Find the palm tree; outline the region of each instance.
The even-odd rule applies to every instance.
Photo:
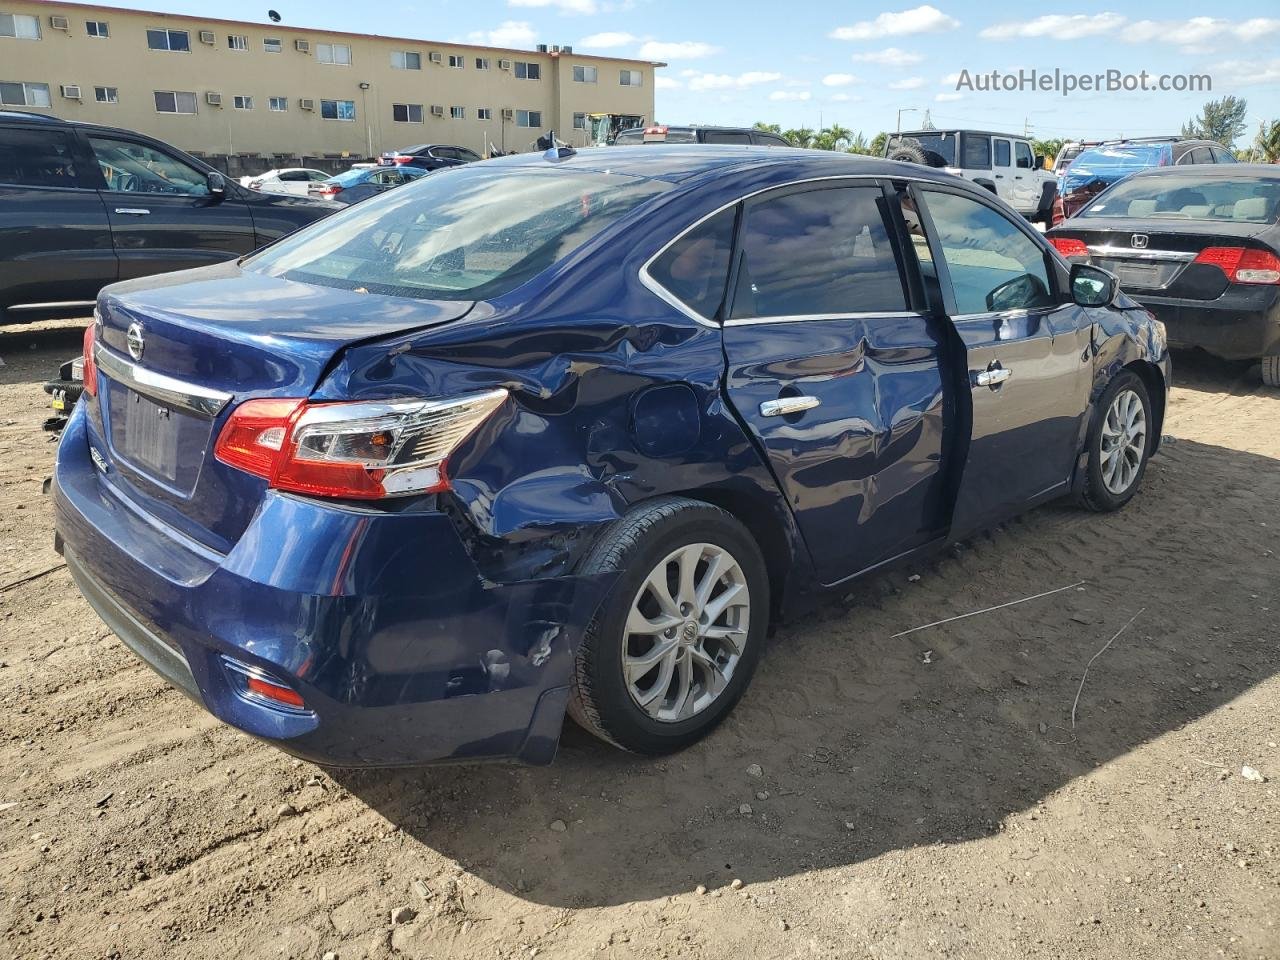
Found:
[[[1254,146],[1262,162],[1269,163],[1280,163],[1280,120],[1273,120],[1269,124],[1263,123],[1260,128]]]
[[[782,135],[794,145],[803,148],[811,148],[815,146],[816,134],[811,128],[797,128],[785,131]]]
[[[858,131],[848,142],[847,151],[852,154],[868,155],[871,151],[870,144],[865,135],[862,131]]]

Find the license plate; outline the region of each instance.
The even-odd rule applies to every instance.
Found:
[[[390,166],[394,165],[394,160],[390,158],[383,157],[378,159],[378,165],[383,166]]]
[[[1142,288],[1150,288],[1158,286],[1161,278],[1161,271],[1158,266],[1142,264],[1127,264],[1119,266],[1117,274],[1122,286],[1126,285]]]
[[[127,459],[157,475],[171,481],[177,478],[178,424],[174,421],[177,416],[172,410],[129,390],[125,395],[123,415],[120,419],[124,434],[114,438],[116,447]]]

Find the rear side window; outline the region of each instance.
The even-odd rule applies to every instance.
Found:
[[[655,260],[649,271],[651,277],[690,309],[706,319],[717,318],[725,294],[732,247],[735,211],[732,207],[712,217],[695,227],[674,243]]]
[[[73,155],[71,136],[65,132],[16,128],[0,129],[0,184],[34,187],[80,187]]]
[[[709,144],[725,144],[748,145],[751,143],[751,134],[744,132],[710,132],[706,134],[705,142]]]
[[[991,141],[989,137],[972,135],[965,135],[963,142],[963,168],[970,169],[991,169]]]
[[[883,194],[878,186],[854,186],[814,190],[761,200],[749,206],[741,241],[741,259],[734,293],[732,317],[737,319],[794,316],[828,316],[852,313],[905,311],[907,307],[903,283],[885,222]]]

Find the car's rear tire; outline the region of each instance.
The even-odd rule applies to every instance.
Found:
[[[1143,380],[1131,370],[1122,370],[1110,383],[1096,406],[1086,442],[1087,459],[1086,474],[1079,496],[1080,504],[1093,511],[1108,512],[1122,508],[1138,491],[1153,444],[1154,420],[1150,398]]]
[[[765,642],[770,606],[768,574],[757,543],[739,521],[718,507],[686,498],[663,497],[639,506],[606,531],[585,559],[580,572],[586,575],[617,574],[617,579],[586,632],[576,658],[569,711],[575,722],[597,737],[629,751],[653,755],[677,751],[704,737],[729,713],[749,683]]]
[[[1261,375],[1262,381],[1266,386],[1273,387],[1280,387],[1280,355],[1276,356],[1263,357],[1261,361]]]

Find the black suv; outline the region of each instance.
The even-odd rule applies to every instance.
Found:
[[[93,305],[100,288],[116,281],[204,265],[240,256],[342,207],[306,198],[257,193],[241,187],[202,162],[165,143],[132,131],[14,111],[0,111],[0,321],[74,315]]]
[[[478,161],[482,158],[473,151],[459,146],[438,144],[422,144],[395,151],[384,152],[378,159],[379,165],[386,166],[394,165],[411,166],[427,170],[435,170]]]
[[[780,135],[750,128],[683,126],[660,126],[638,127],[620,132],[612,142],[613,146],[626,146],[653,143],[689,143],[755,145],[790,147],[794,145]]]

